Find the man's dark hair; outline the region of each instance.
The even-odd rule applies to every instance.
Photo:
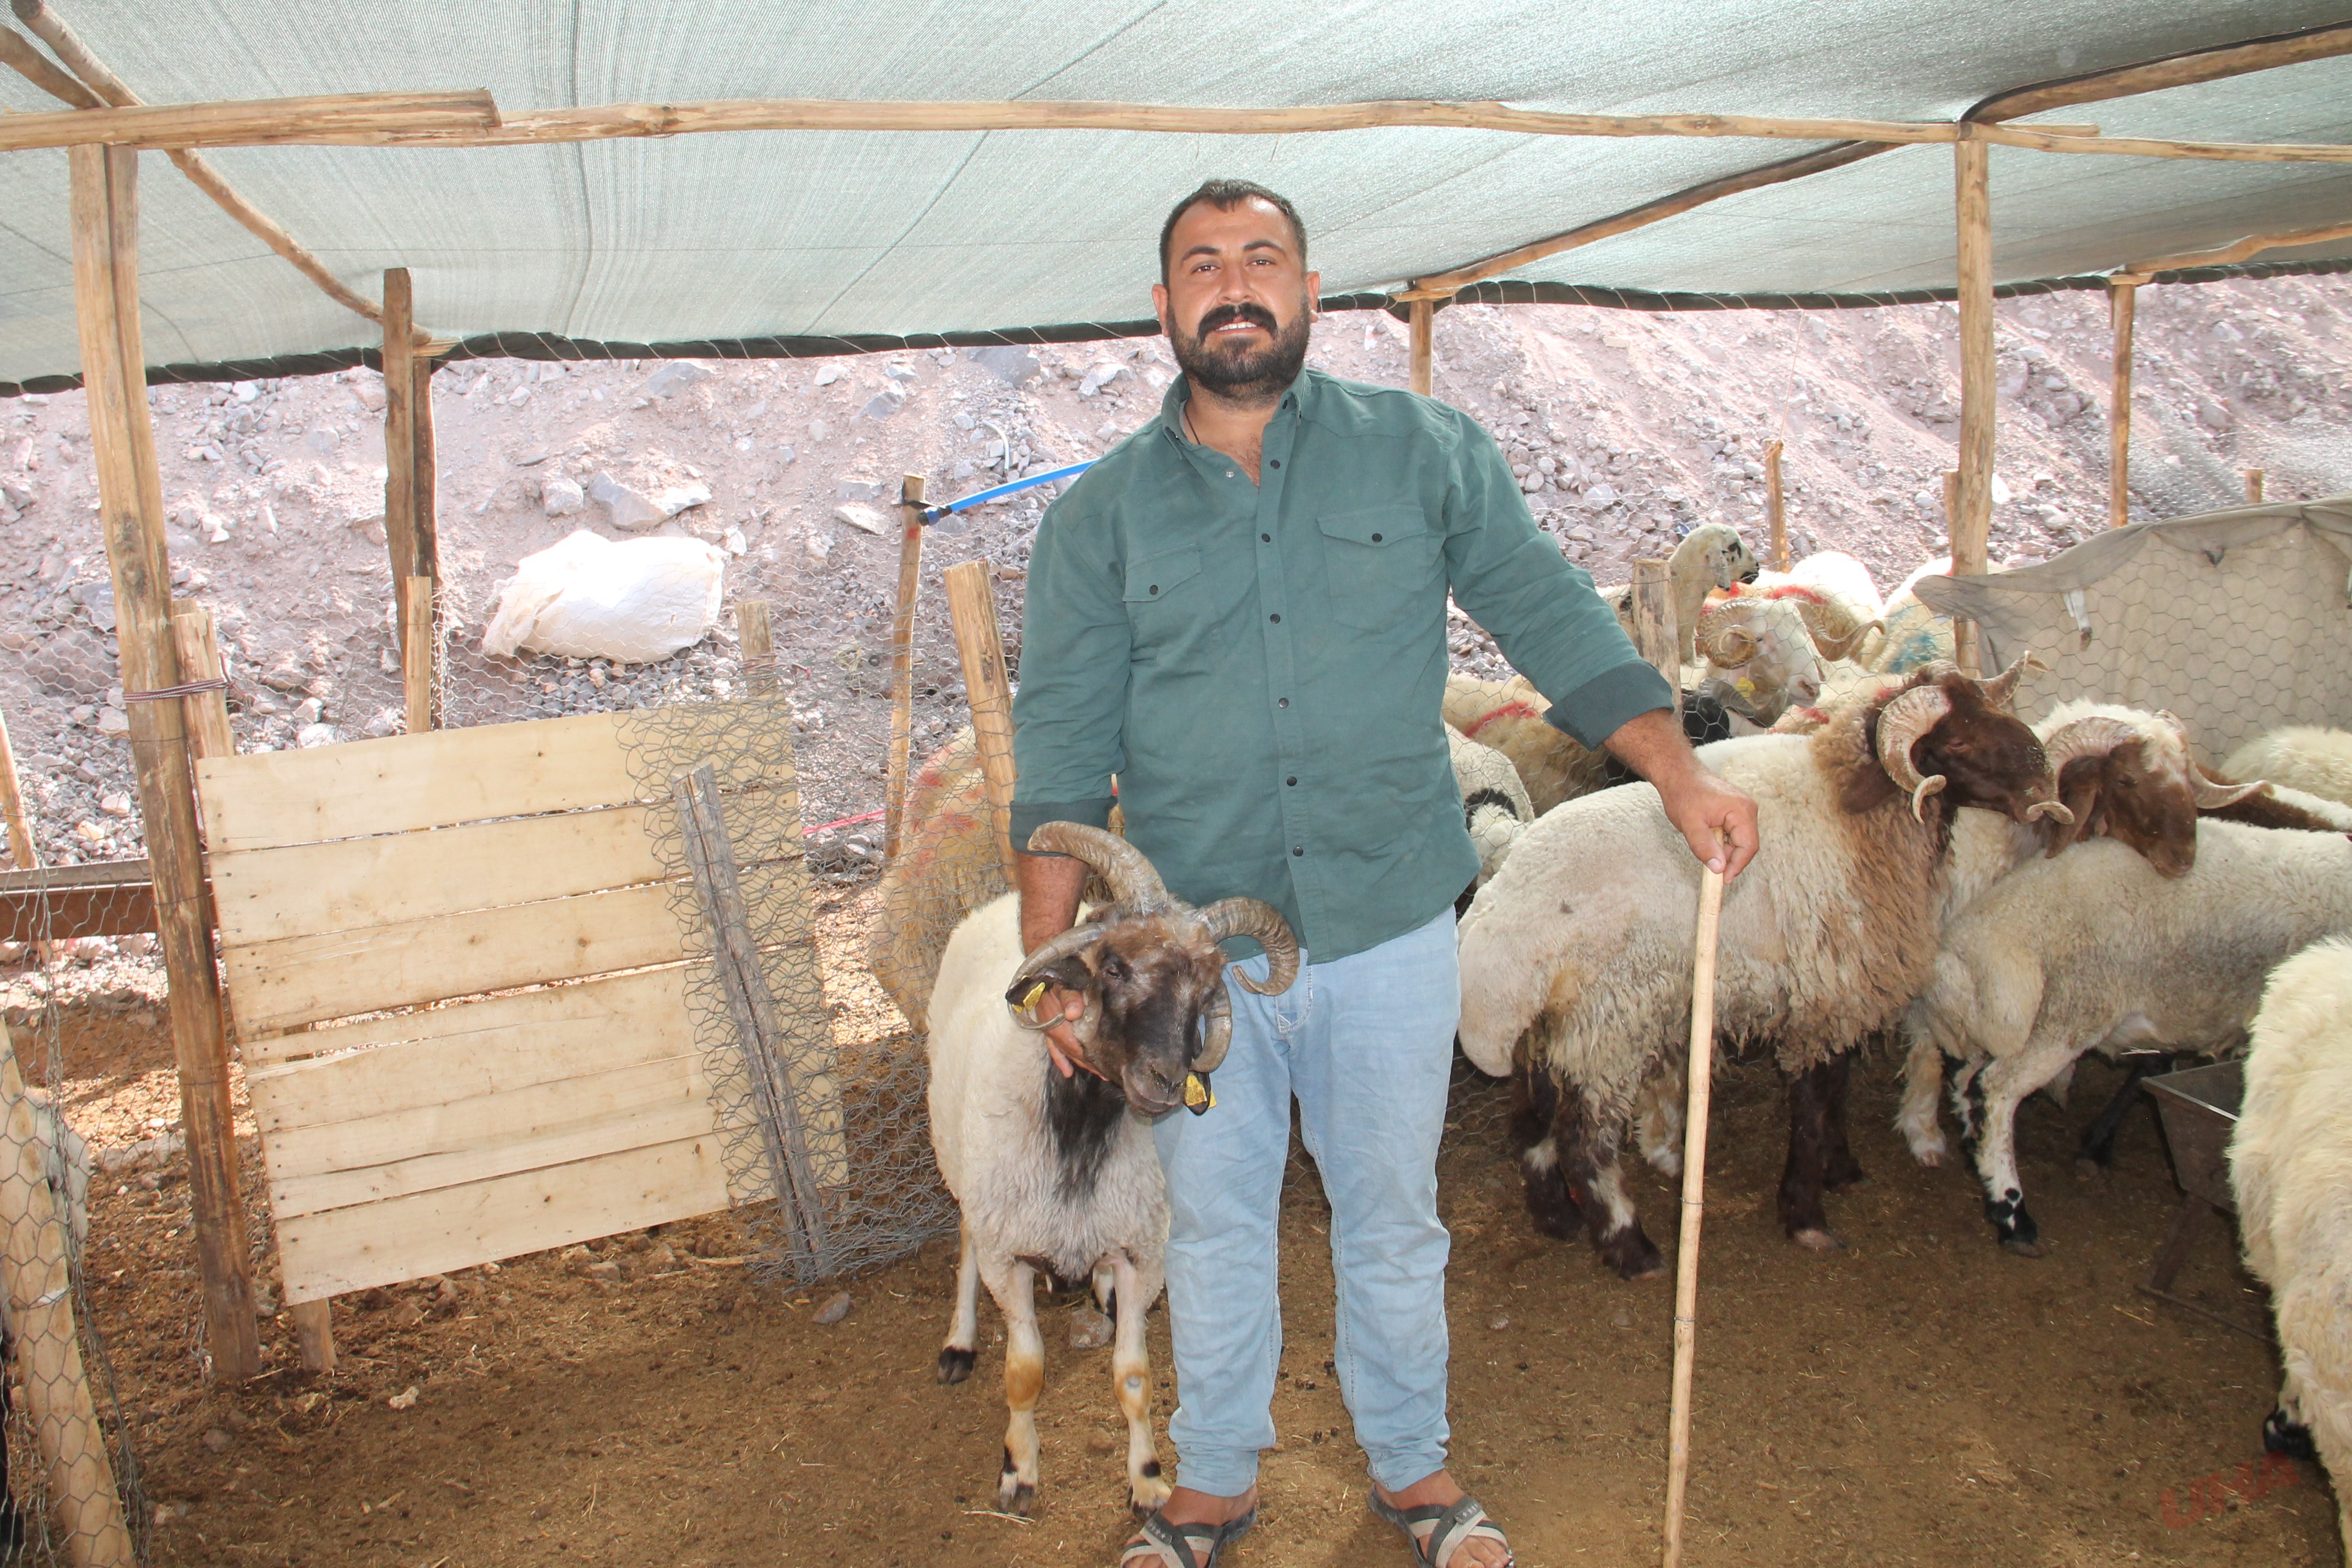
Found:
[[[1170,247],[1174,227],[1182,216],[1192,207],[1204,203],[1223,211],[1231,211],[1252,198],[1263,200],[1276,208],[1286,218],[1294,234],[1298,260],[1303,270],[1307,258],[1307,237],[1302,221],[1290,200],[1252,181],[1211,178],[1178,203],[1163,224],[1160,240],[1163,286],[1171,280]]]

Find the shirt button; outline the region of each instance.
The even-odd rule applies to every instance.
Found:
[[[1270,533],[1262,533],[1261,538],[1262,542],[1270,542]]]
[[[1278,469],[1282,466],[1280,460],[1270,460],[1269,466],[1274,468]]]
[[[1272,623],[1279,624],[1281,618],[1280,614],[1276,613],[1271,615],[1269,618]]]
[[[1150,586],[1149,591],[1150,595],[1156,595],[1159,591],[1158,585],[1154,584]]]
[[[1236,470],[1229,469],[1225,471],[1225,477],[1230,478],[1236,477]]]
[[[1277,700],[1277,708],[1282,709],[1286,709],[1288,705],[1288,699],[1286,697]]]
[[[1296,786],[1298,781],[1295,775],[1286,777],[1286,784],[1289,786]]]
[[[1370,539],[1372,542],[1377,543],[1381,542],[1383,536],[1380,533],[1376,532],[1370,535]]]
[[[1303,847],[1295,847],[1292,851],[1293,857],[1303,857],[1304,851]]]

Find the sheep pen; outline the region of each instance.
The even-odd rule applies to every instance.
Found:
[[[998,1519],[970,1457],[990,1451],[1003,1420],[992,1389],[935,1390],[928,1370],[954,1279],[947,1243],[851,1279],[792,1289],[749,1277],[760,1239],[734,1217],[714,1216],[358,1293],[332,1308],[344,1363],[329,1377],[295,1372],[289,1315],[266,1297],[269,1375],[233,1390],[199,1381],[184,1162],[163,1141],[177,1107],[159,995],[101,985],[63,1008],[59,1084],[68,1112],[101,1149],[152,1145],[143,1160],[96,1184],[89,1292],[121,1362],[125,1409],[148,1472],[160,1562],[722,1563],[740,1560],[1090,1563],[1109,1558],[1122,1534],[1115,1417],[1097,1396],[1108,1352],[1077,1348],[1078,1308],[1050,1311],[1043,1444],[1059,1485],[1034,1524]],[[1848,1562],[2000,1560],[2023,1533],[2094,1557],[2326,1562],[2334,1521],[2315,1471],[2242,1498],[2228,1488],[2258,1450],[2243,1402],[2273,1385],[2263,1351],[2141,1302],[2127,1289],[2159,1240],[2172,1193],[2160,1145],[2144,1121],[2128,1127],[2114,1172],[2078,1186],[2067,1175],[2074,1128],[2116,1079],[2086,1063],[2073,1115],[2028,1106],[2018,1152],[2065,1250],[2024,1277],[1986,1259],[1968,1184],[1908,1169],[1890,1134],[1895,1062],[1882,1054],[1856,1061],[1853,1138],[1878,1184],[1843,1201],[1849,1252],[1821,1260],[1792,1254],[1759,1205],[1779,1171],[1779,1089],[1754,1067],[1718,1080],[1705,1366],[1699,1385],[1694,1553]],[[1534,1561],[1566,1561],[1580,1550],[1635,1561],[1650,1548],[1668,1339],[1664,1293],[1629,1291],[1570,1250],[1532,1246],[1499,1145],[1500,1092],[1465,1077],[1441,1170],[1444,1213],[1454,1232],[1454,1423],[1459,1460]],[[1285,1447],[1267,1459],[1269,1512],[1244,1561],[1285,1565],[1386,1559],[1395,1542],[1362,1515],[1357,1462],[1323,1358],[1330,1332],[1319,1195],[1303,1153],[1285,1201],[1290,1342],[1276,1407]],[[815,942],[836,1044],[877,1065],[920,1055],[866,966],[877,889],[846,876],[838,837],[818,841]],[[2239,1300],[2226,1246],[2209,1234],[2188,1276],[2218,1306]],[[241,1071],[236,1096],[256,1236],[268,1236]],[[824,700],[835,728],[873,691],[863,658]],[[1628,1185],[1654,1216],[1672,1214],[1672,1185],[1629,1166]],[[862,807],[815,796],[809,823]],[[1150,1354],[1166,1364],[1164,1322],[1152,1316]]]
[[[1071,1347],[1077,1305],[1041,1306],[1047,1368],[1038,1422],[1054,1487],[1033,1524],[994,1519],[988,1466],[1005,1418],[992,1378],[941,1389],[931,1372],[955,1288],[954,1238],[846,1285],[848,1315],[824,1324],[837,1288],[778,1291],[745,1279],[746,1230],[721,1215],[337,1303],[343,1366],[330,1379],[283,1371],[238,1390],[198,1384],[186,1369],[193,1281],[183,1275],[184,1164],[176,1155],[100,1178],[92,1193],[90,1283],[159,1507],[161,1563],[730,1563],[755,1548],[785,1563],[834,1560],[1094,1568],[1126,1537],[1119,1414],[1101,1392],[1111,1352]],[[2068,1116],[2035,1101],[2020,1114],[2018,1143],[2047,1227],[2068,1245],[2030,1266],[1984,1246],[1977,1192],[1959,1173],[1915,1170],[1892,1126],[1899,1063],[1880,1052],[1856,1065],[1851,1122],[1858,1155],[1877,1178],[1839,1210],[1850,1250],[1823,1259],[1790,1248],[1768,1210],[1786,1137],[1778,1078],[1761,1063],[1719,1072],[1711,1151],[1706,1337],[1696,1408],[1693,1554],[1847,1563],[1999,1561],[2026,1536],[2206,1568],[2246,1561],[2332,1563],[2336,1515],[2317,1471],[2226,1510],[2207,1481],[2254,1461],[2276,1374],[2264,1346],[2137,1299],[2128,1289],[2161,1240],[2175,1193],[2152,1123],[2128,1125],[2113,1172],[2085,1183],[2071,1173],[2078,1122],[2117,1079],[2103,1062],[2085,1062]],[[1499,1136],[1502,1089],[1465,1076],[1441,1163],[1441,1210],[1455,1238],[1451,1289],[1455,1452],[1531,1562],[1574,1561],[1577,1548],[1630,1562],[1654,1549],[1672,1293],[1625,1287],[1578,1251],[1530,1237]],[[1284,1209],[1286,1345],[1275,1410],[1284,1446],[1265,1461],[1269,1509],[1244,1562],[1286,1568],[1388,1559],[1397,1546],[1362,1509],[1358,1457],[1330,1376],[1328,1223],[1307,1156],[1296,1152]],[[108,1143],[137,1135],[170,1093],[169,1040],[133,1009],[66,1014],[65,1103]],[[891,1053],[920,1050],[864,965],[874,885],[820,890],[815,934],[837,1041]],[[2180,1281],[2222,1307],[2241,1301],[2225,1233],[2214,1226]],[[1626,1180],[1670,1247],[1674,1184],[1629,1161]],[[1148,1319],[1152,1361],[1169,1364],[1163,1310]],[[1164,1426],[1174,1390],[1162,1379],[1152,1419]]]

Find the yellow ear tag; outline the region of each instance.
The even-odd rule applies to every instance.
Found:
[[[1736,689],[1745,696],[1754,697],[1756,689],[1752,679],[1743,676],[1732,682]]]
[[[1047,982],[1041,979],[1035,981],[1024,997],[1020,1005],[1023,1010],[1029,1015],[1033,1021],[1038,1021],[1036,1005],[1048,989]]]
[[[1194,1072],[1188,1074],[1184,1088],[1183,1104],[1195,1116],[1204,1113],[1217,1103],[1207,1074]]]

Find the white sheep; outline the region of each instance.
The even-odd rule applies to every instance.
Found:
[[[2129,845],[2110,838],[2013,871],[1953,921],[1933,962],[1932,974],[1906,1018],[1906,1034],[1959,1062],[1951,1097],[1985,1190],[1986,1214],[2003,1247],[2038,1256],[2038,1227],[2026,1209],[2013,1148],[2015,1108],[2092,1048],[2112,1053],[2142,1044],[2218,1052],[2235,1047],[2255,1011],[2263,977],[2279,960],[2318,939],[2352,930],[2352,842],[2335,833],[2278,831],[2210,818],[2196,825],[2194,866],[2170,877]]]
[[[1076,926],[1023,956],[1018,895],[1009,893],[969,915],[950,938],[930,1000],[929,1109],[935,1158],[962,1215],[955,1317],[937,1364],[940,1382],[962,1382],[977,1358],[977,1286],[984,1281],[1006,1321],[1005,1390],[1010,1414],[996,1497],[1000,1510],[1027,1514],[1040,1479],[1034,1409],[1045,1373],[1034,1291],[1039,1268],[1071,1289],[1089,1279],[1114,1322],[1112,1380],[1129,1430],[1127,1470],[1130,1506],[1146,1514],[1167,1500],[1150,1422],[1151,1384],[1144,1335],[1145,1313],[1161,1292],[1169,1218],[1164,1183],[1147,1119],[1183,1104],[1189,1075],[1208,1075],[1222,1059],[1230,1031],[1221,940],[1242,935],[1259,941],[1271,957],[1265,993],[1284,991],[1297,973],[1298,947],[1279,914],[1257,900],[1228,899],[1197,910],[1171,898],[1141,852],[1099,829],[1056,822],[1038,828],[1028,847],[1078,857],[1106,880],[1116,902],[1085,911]],[[1086,1016],[1073,1026],[1089,1060],[1107,1076],[1057,1074],[1036,1027],[1011,1008],[1044,982],[1086,995]]]
[[[1932,954],[1953,814],[1979,805],[2026,821],[2055,814],[2042,750],[2029,730],[2006,710],[2023,665],[1983,683],[1954,672],[1923,672],[1904,690],[1845,713],[1812,738],[1763,736],[1711,745],[1701,757],[1758,800],[1761,849],[1727,895],[1717,988],[1717,1024],[1727,1038],[1770,1045],[1790,1082],[1791,1145],[1780,1201],[1784,1227],[1805,1246],[1836,1246],[1822,1209],[1822,1189],[1859,1176],[1843,1134],[1843,1088],[1851,1049],[1897,1018]],[[1514,1126],[1538,1222],[1557,1236],[1570,1234],[1572,1205],[1605,1260],[1629,1279],[1663,1268],[1618,1179],[1616,1152],[1641,1086],[1675,1060],[1687,1040],[1692,931],[1701,868],[1646,784],[1586,795],[1539,817],[1462,923],[1462,1047],[1474,1063],[1492,1074],[1517,1068]]]
[[[2352,807],[2352,732],[2314,726],[2288,726],[2270,731],[2239,747],[2224,761],[2221,772],[2232,778],[2260,778]]]
[[[1494,748],[1471,741],[1449,724],[1446,729],[1453,769],[1464,806],[1465,826],[1480,860],[1480,871],[1473,887],[1484,885],[1498,869],[1536,814],[1529,796],[1509,758]]]
[[[2185,727],[2174,715],[2084,700],[2060,704],[2034,726],[2048,752],[2061,797],[2075,819],[2069,827],[2042,830],[2050,855],[2083,838],[2115,837],[2140,855],[2163,877],[2184,876],[2194,865],[2198,846],[2196,824],[2204,816],[2272,828],[2336,831],[2352,812],[2257,781],[2240,784],[2213,778],[2193,759]],[[1939,1165],[1948,1149],[1936,1118],[1945,1064],[1942,1053],[1926,1033],[1913,1028],[1904,1072],[1905,1090],[1896,1123],[1920,1164]],[[1964,828],[1955,847],[1958,866],[1977,865],[1975,873],[1956,875],[1948,917],[1956,915],[2031,851],[2032,845],[2014,845],[2003,852],[1972,841]],[[2073,1072],[2070,1063],[2049,1086],[2061,1095]]]
[[[2329,939],[2305,949],[2273,970],[2252,1026],[2242,1100],[2228,1155],[2247,1267],[2271,1289],[2284,1373],[2276,1407],[2264,1427],[2265,1447],[2274,1451],[2314,1448],[2336,1482],[2340,1543],[2352,1549],[2352,942]]]

